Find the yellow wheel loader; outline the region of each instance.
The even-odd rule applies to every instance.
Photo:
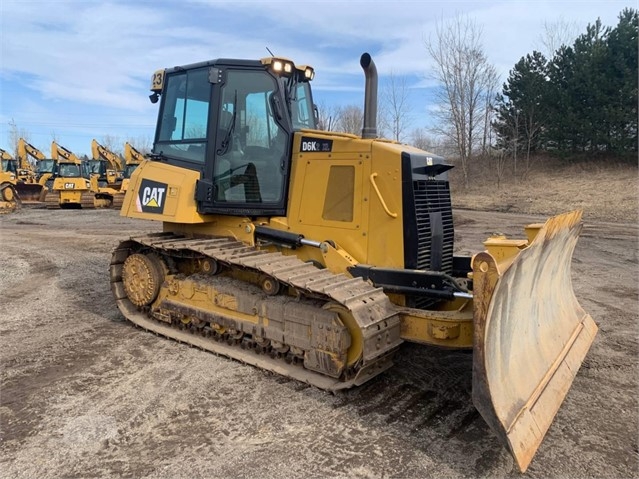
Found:
[[[393,356],[404,341],[473,351],[473,403],[524,472],[563,400],[598,329],[575,299],[570,276],[571,257],[581,228],[580,211],[563,214],[527,228],[526,239],[488,238],[485,250],[470,257],[455,255],[453,220],[447,171],[452,167],[441,157],[406,145],[376,138],[377,72],[370,55],[364,54],[360,61],[366,77],[364,121],[362,136],[318,130],[310,84],[315,70],[280,57],[255,60],[219,59],[157,71],[152,77],[151,100],[160,103],[153,153],[134,172],[120,213],[126,217],[163,221],[163,232],[134,237],[122,242],[113,252],[110,269],[111,288],[119,309],[128,320],[150,331],[332,391],[360,385],[392,367]]]

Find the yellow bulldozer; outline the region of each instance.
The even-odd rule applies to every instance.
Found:
[[[521,471],[525,471],[559,408],[596,334],[597,326],[579,304],[571,287],[571,259],[582,225],[580,211],[562,214],[526,228],[526,238],[491,237],[484,243],[485,250],[471,256],[456,255],[447,163],[442,157],[401,143],[377,138],[377,70],[370,55],[363,54],[360,61],[366,80],[362,136],[318,130],[311,90],[314,68],[274,57],[257,60],[219,59],[156,71],[152,78],[151,102],[161,101],[152,155],[135,170],[120,213],[126,217],[162,221],[164,231],[129,238],[114,249],[110,269],[111,288],[118,308],[129,321],[150,331],[332,391],[360,385],[392,367],[393,357],[404,341],[473,351],[473,402],[485,420],[513,456]]]
[[[97,180],[93,186],[88,176],[88,171],[80,158],[72,152],[58,143],[54,140],[51,145],[51,157],[56,163],[56,173],[51,187],[45,198],[45,204],[48,209],[91,208],[95,208],[95,196],[92,190],[97,188]]]

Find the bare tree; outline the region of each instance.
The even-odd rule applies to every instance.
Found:
[[[357,135],[361,135],[361,129],[362,131],[364,113],[362,107],[355,105],[348,105],[338,110],[338,116],[335,122],[335,131],[338,131]]]
[[[513,157],[513,172],[516,179],[517,173],[518,153],[519,147],[518,141],[520,133],[520,115],[519,111],[515,109],[511,117],[509,125],[512,131],[512,145],[510,145],[510,149],[512,153]]]
[[[18,127],[13,117],[9,122],[9,131],[8,135],[9,147],[13,150],[13,155],[16,159],[18,156],[18,145],[20,138],[23,138],[26,142],[30,142],[30,133],[26,129]]]
[[[411,118],[412,107],[410,103],[410,93],[407,84],[407,80],[405,76],[397,77],[391,72],[389,77],[383,89],[382,98],[383,111],[382,118],[378,123],[383,126],[387,126],[391,132],[392,138],[397,141],[404,141],[406,131],[409,125]]]
[[[492,132],[493,134],[492,122],[494,114],[494,102],[495,90],[498,84],[498,77],[496,69],[492,68],[487,73],[488,76],[484,93],[484,114],[483,135],[481,152],[484,155],[490,154],[492,146]]]
[[[438,141],[427,133],[426,129],[422,128],[417,128],[412,131],[410,136],[411,140],[411,144],[417,148],[427,151],[432,152],[438,151],[440,146]]]
[[[556,21],[552,22],[544,21],[544,29],[538,38],[539,47],[536,49],[542,52],[546,58],[553,58],[557,50],[564,45],[571,45],[579,33],[579,25],[574,21],[567,21],[560,16]]]
[[[134,148],[143,154],[149,154],[152,150],[153,144],[153,140],[148,136],[142,135],[134,138],[130,136],[126,141],[131,144]]]
[[[506,161],[508,156],[507,151],[503,149],[500,149],[490,154],[490,158],[494,160],[494,170],[496,175],[497,183],[497,189],[500,189],[504,174],[505,170]]]
[[[464,180],[464,185],[468,188],[468,163],[473,154],[473,150],[484,131],[483,124],[486,120],[485,114],[487,92],[496,86],[490,83],[496,80],[495,68],[488,61],[481,44],[481,30],[473,21],[462,15],[458,15],[448,23],[439,22],[437,26],[435,38],[426,41],[426,47],[435,64],[436,69],[433,75],[440,85],[436,95],[438,106],[436,113],[441,125],[435,131],[456,143]]]
[[[318,115],[318,129],[326,131],[331,131],[335,128],[335,124],[339,113],[337,108],[333,106],[330,106],[323,102],[321,102],[317,105]]]
[[[100,143],[107,149],[113,153],[118,154],[116,155],[123,156],[124,143],[119,136],[115,135],[107,134],[102,136]]]

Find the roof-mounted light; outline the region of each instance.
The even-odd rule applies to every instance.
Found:
[[[313,80],[314,76],[315,75],[314,70],[311,66],[305,65],[301,65],[296,67],[297,68],[298,76],[298,81],[309,81]]]
[[[295,69],[294,63],[289,60],[281,58],[269,57],[261,60],[262,64],[269,66],[270,70],[279,76],[290,76]]]

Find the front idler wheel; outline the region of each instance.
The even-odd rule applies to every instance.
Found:
[[[163,281],[164,281],[164,270],[157,257],[144,255],[145,254],[135,253],[128,257],[123,264],[122,279],[123,285],[128,299],[136,306],[141,307],[150,305],[156,299]]]

